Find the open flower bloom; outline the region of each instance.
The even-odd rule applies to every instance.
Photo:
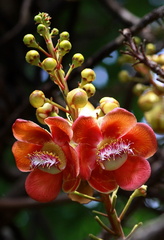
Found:
[[[80,175],[83,180],[87,180],[90,186],[100,192],[104,193],[108,193],[114,190],[118,185],[125,190],[133,190],[144,184],[150,176],[151,170],[149,163],[146,159],[153,155],[155,153],[157,146],[156,138],[152,129],[147,125],[143,123],[138,123],[134,115],[126,110],[121,108],[115,108],[102,118],[96,119],[90,116],[80,116],[74,123],[72,128],[74,132],[73,140],[78,144],[77,149],[80,161]]]
[[[70,138],[71,140],[73,134],[72,130],[70,126],[66,120],[60,117],[50,117],[45,120],[45,123],[49,126],[51,133],[41,127],[33,122],[21,119],[17,119],[13,125],[13,133],[15,137],[18,141],[13,144],[12,151],[14,155],[18,169],[24,172],[30,172],[26,179],[25,186],[26,190],[30,197],[38,201],[42,202],[46,202],[51,201],[56,198],[61,189],[66,192],[70,192],[75,191],[79,184],[79,179],[76,177],[79,173],[79,167],[77,155],[76,151],[69,144]]]

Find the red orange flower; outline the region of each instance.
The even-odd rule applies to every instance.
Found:
[[[149,163],[146,159],[153,155],[155,153],[157,146],[155,135],[152,129],[147,125],[143,123],[138,123],[134,115],[126,110],[121,108],[116,108],[103,117],[98,119],[98,120],[90,116],[81,116],[74,122],[73,127],[74,134],[73,139],[78,145],[77,150],[79,155],[80,167],[80,172],[81,178],[88,181],[89,185],[98,191],[104,193],[108,193],[114,190],[119,185],[122,189],[129,190],[133,190],[139,187],[146,182],[150,175],[151,171]]]
[[[12,148],[13,153],[15,158],[18,169],[24,172],[30,172],[26,179],[25,186],[26,190],[30,197],[38,201],[43,202],[47,202],[52,200],[56,198],[61,189],[66,192],[70,192],[75,191],[79,184],[79,180],[77,176],[79,172],[79,167],[77,155],[75,150],[69,144],[70,138],[71,140],[73,134],[72,130],[70,126],[66,120],[60,117],[50,117],[45,120],[45,123],[49,126],[51,133],[41,127],[33,122],[21,119],[17,119],[13,125],[13,133],[15,137],[18,141],[15,142]]]

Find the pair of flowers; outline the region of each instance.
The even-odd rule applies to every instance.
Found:
[[[116,108],[101,118],[97,119],[90,116],[79,116],[71,126],[67,120],[61,117],[50,117],[44,120],[51,132],[49,132],[38,125],[30,121],[17,119],[13,125],[13,134],[17,140],[13,145],[12,149],[18,169],[24,172],[30,172],[26,179],[25,186],[26,190],[30,197],[38,201],[43,202],[51,201],[57,197],[61,189],[65,192],[69,193],[71,198],[73,191],[77,190],[86,194],[95,190],[102,193],[109,193],[114,190],[119,186],[123,189],[128,190],[133,190],[139,187],[146,182],[150,175],[151,171],[149,163],[146,159],[155,153],[157,146],[155,135],[151,128],[147,125],[143,123],[138,123],[134,115],[126,110],[121,108]]]

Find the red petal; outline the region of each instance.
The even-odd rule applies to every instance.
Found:
[[[71,128],[68,122],[68,121],[61,117],[50,117],[45,119],[45,123],[49,126],[52,133],[53,138],[56,143],[60,145],[63,143],[70,141],[70,140],[72,137],[73,133]]]
[[[31,121],[29,121],[21,119],[17,119],[13,125],[12,129],[13,131],[14,137],[18,140],[31,143],[42,145],[45,143],[43,142],[52,141],[51,135],[44,129],[42,128],[38,125]]]
[[[92,172],[91,177],[88,181],[89,185],[99,192],[105,193],[109,193],[117,188],[117,184],[115,180],[114,175],[112,171],[107,171],[102,169],[101,167],[97,166]]]
[[[130,156],[128,159],[118,170],[114,171],[114,173],[116,180],[118,184],[122,189],[131,191],[134,190],[138,188],[146,182],[150,176],[151,170],[149,162],[143,158],[142,157]]]
[[[101,124],[101,130],[104,137],[105,138],[112,138],[116,139],[128,132],[137,122],[135,116],[131,113],[124,109],[120,108],[116,108],[110,112],[105,116],[104,117]]]
[[[14,143],[12,147],[12,151],[16,161],[16,164],[19,170],[25,172],[30,171],[30,165],[31,163],[27,156],[28,156],[28,154],[33,152],[35,151],[39,151],[41,148],[41,146],[36,145],[28,143],[18,141]]]
[[[157,143],[155,135],[152,129],[147,125],[143,123],[137,123],[126,135],[121,138],[130,140],[131,144],[131,148],[133,149],[135,155],[138,155],[147,158],[151,156],[156,152],[157,148]]]
[[[26,190],[29,196],[35,200],[41,202],[49,202],[55,199],[59,193],[61,188],[62,182],[62,175],[61,173],[57,174],[50,174],[46,172],[44,172],[38,169],[36,169],[29,174],[26,180],[25,185]]]
[[[94,148],[89,145],[85,144],[79,144],[78,148],[77,149],[79,153],[80,169],[80,177],[81,175],[82,179],[87,180],[89,179],[92,171],[95,168],[96,164],[96,156],[97,148]]]
[[[74,123],[72,127],[74,134],[74,136],[73,137],[75,142],[80,143],[85,143],[95,145],[102,139],[101,132],[97,123],[96,119],[95,119],[92,117],[80,116]]]

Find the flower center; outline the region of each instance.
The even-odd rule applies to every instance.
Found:
[[[63,151],[60,146],[56,145],[57,144],[50,142],[52,143],[45,143],[41,151],[36,151],[32,153],[28,154],[27,158],[28,157],[30,159],[31,163],[31,170],[38,168],[43,171],[53,174],[56,174],[60,172],[65,168],[66,164],[66,159]]]
[[[127,159],[128,155],[129,154],[133,155],[133,151],[130,147],[131,143],[130,142],[126,142],[122,140],[120,140],[110,143],[106,143],[99,148],[97,152],[97,160],[102,168],[108,170],[115,170],[122,166]]]

